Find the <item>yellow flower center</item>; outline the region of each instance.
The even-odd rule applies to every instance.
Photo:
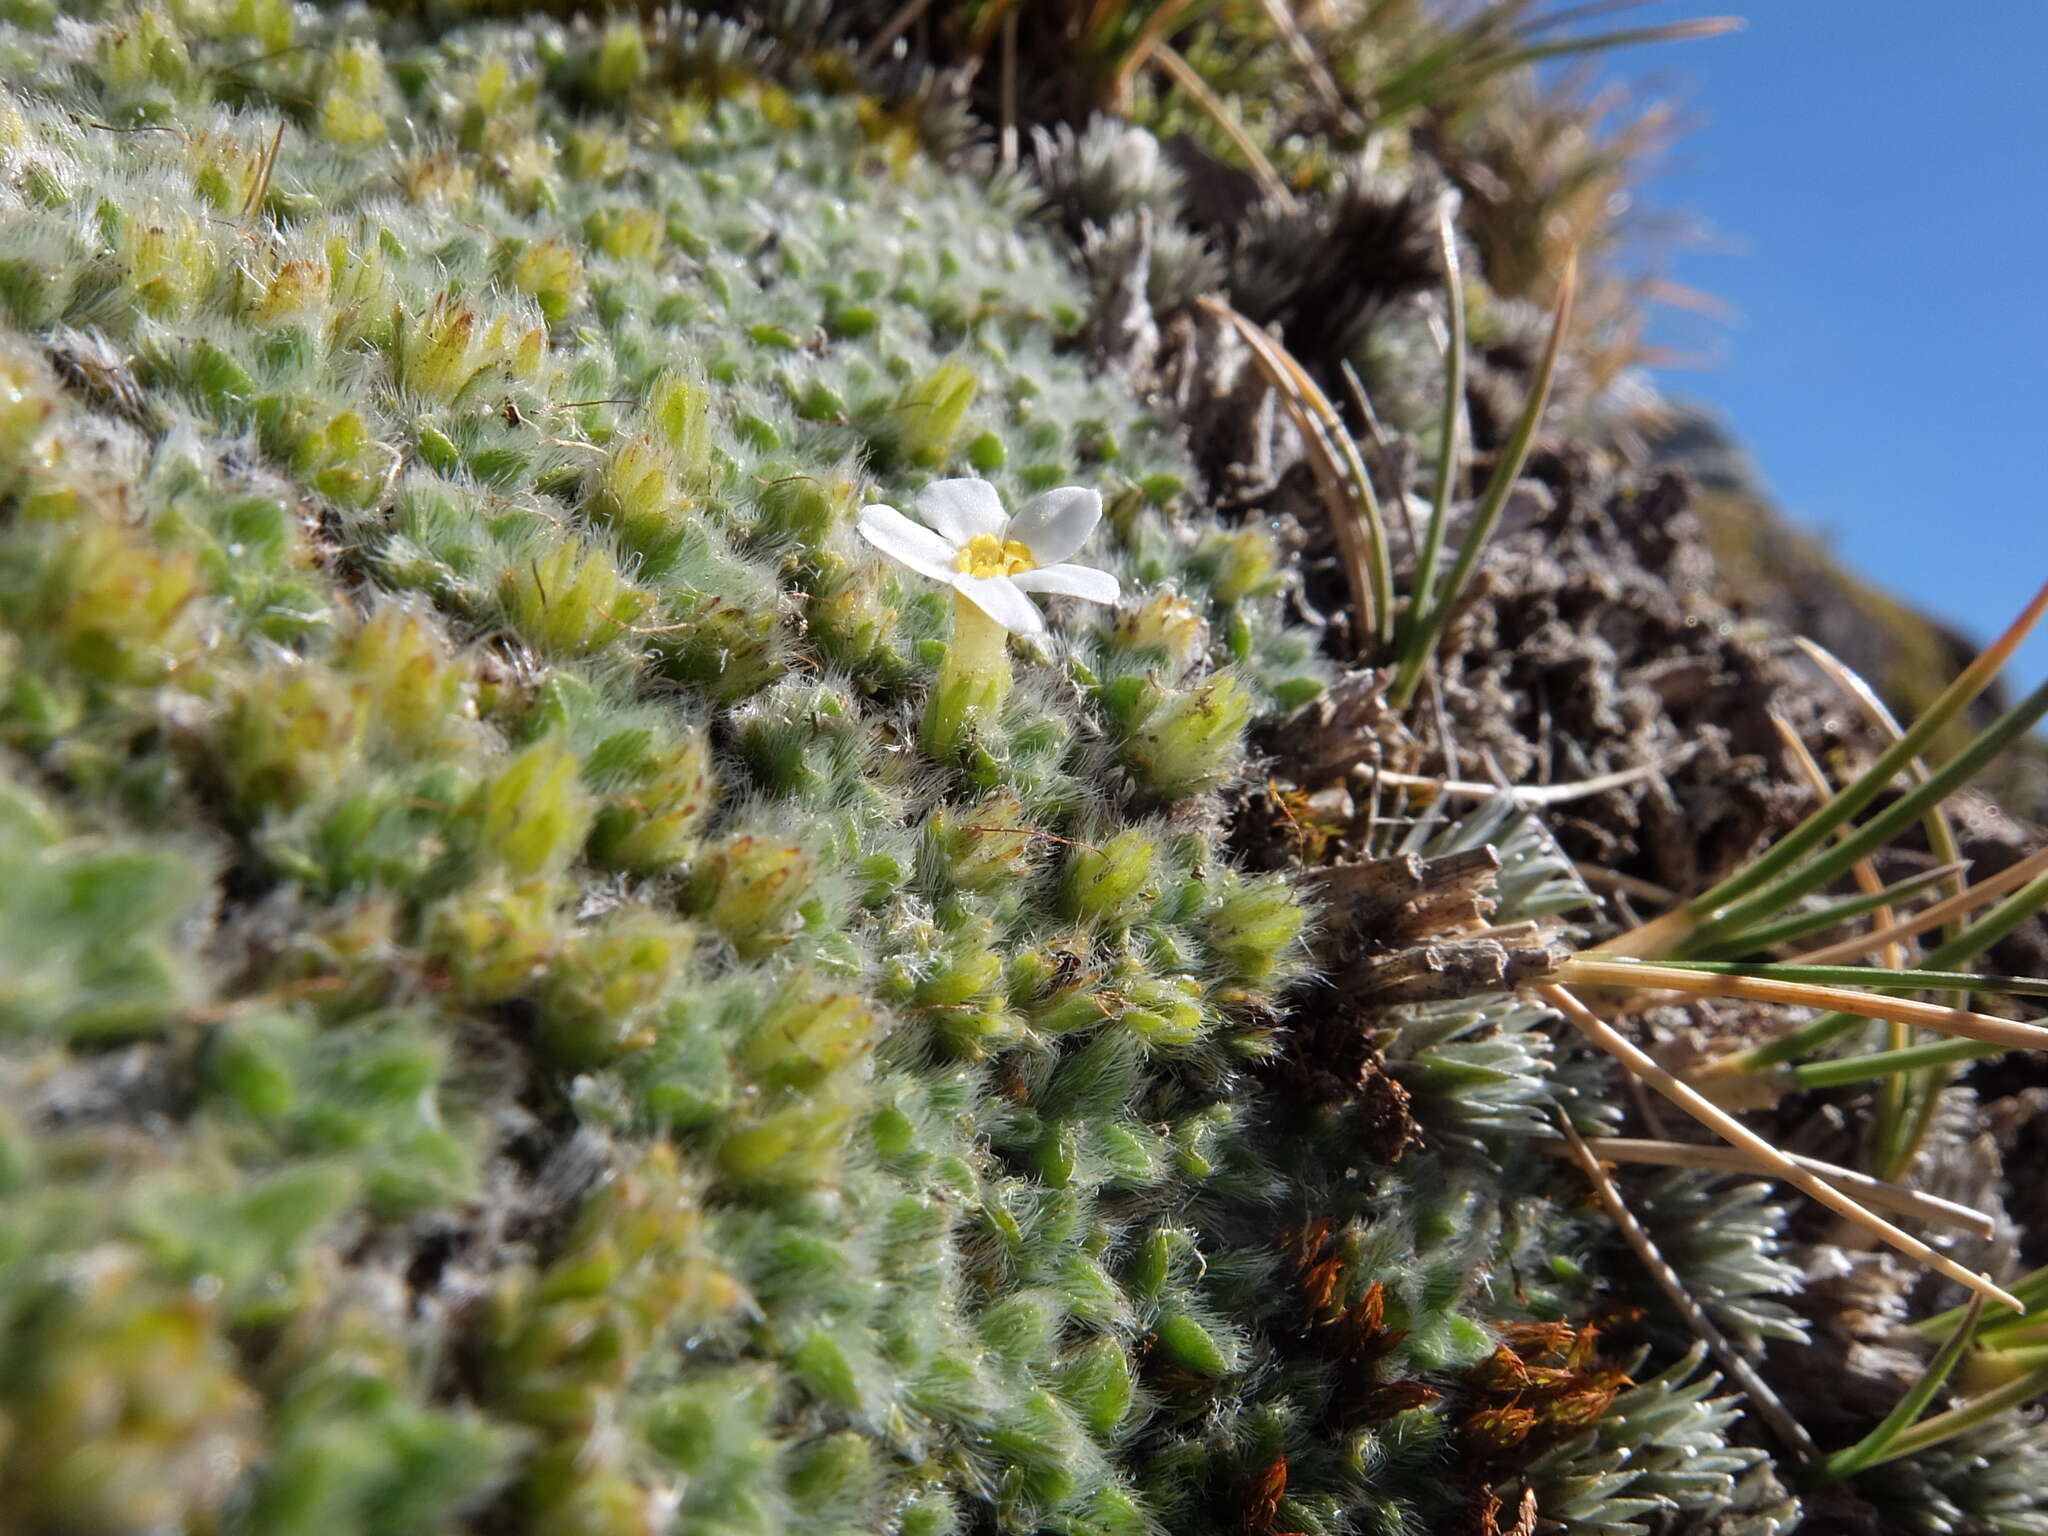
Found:
[[[1001,541],[994,535],[984,533],[974,535],[959,551],[954,562],[955,570],[980,578],[1011,575],[1036,569],[1037,565],[1028,547],[1018,540]]]

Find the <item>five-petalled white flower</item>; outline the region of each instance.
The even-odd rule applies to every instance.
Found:
[[[1116,577],[1106,572],[1064,562],[1084,544],[1102,517],[1101,495],[1092,489],[1068,487],[1045,492],[1010,517],[991,483],[976,477],[934,481],[920,492],[914,504],[923,526],[886,504],[865,506],[856,527],[863,538],[899,563],[949,586],[1009,632],[1022,635],[1043,634],[1046,622],[1027,592],[1061,594],[1103,604],[1115,604],[1121,592]]]

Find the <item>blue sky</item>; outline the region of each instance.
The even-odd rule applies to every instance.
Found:
[[[1710,247],[1676,252],[1666,271],[1732,305],[1734,318],[1718,326],[1679,316],[1660,328],[1664,338],[1712,355],[1704,368],[1658,371],[1660,386],[1718,408],[1731,422],[1786,512],[1827,537],[1850,565],[1979,638],[1989,638],[2048,575],[2048,203],[2048,0],[1724,0],[1682,5],[1659,0],[1615,22],[1662,21],[1734,11],[1748,22],[1737,35],[1609,54],[1601,71],[1683,102],[1690,130],[1672,146],[1640,201],[1691,214],[1712,232]],[[2048,676],[2048,636],[2036,635],[2008,677],[2026,686]]]

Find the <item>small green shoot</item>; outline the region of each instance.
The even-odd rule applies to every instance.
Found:
[[[1493,532],[1526,460],[1551,392],[1578,282],[1576,257],[1568,260],[1553,311],[1549,335],[1522,412],[1499,456],[1452,567],[1439,592],[1431,594],[1419,579],[1412,597],[1411,624],[1403,640],[1396,678],[1388,694],[1391,703],[1404,710],[1412,701],[1424,671],[1456,607],[1479,556]]]
[[[1467,319],[1459,252],[1448,200],[1439,203],[1437,228],[1439,253],[1444,272],[1444,298],[1449,335],[1444,350],[1444,385],[1439,421],[1438,450],[1430,514],[1414,572],[1411,602],[1403,627],[1404,660],[1414,649],[1429,612],[1444,537],[1463,464],[1467,351]]]
[[[1979,1427],[2032,1400],[2048,1388],[2048,1365],[2039,1365],[2007,1383],[1968,1400],[1897,1435],[1884,1450],[1863,1464],[1866,1468],[1915,1455]]]
[[[1822,1484],[1838,1482],[1902,1452],[1896,1449],[1903,1435],[1923,1414],[1972,1342],[1984,1309],[1985,1297],[1973,1294],[1959,1324],[1920,1376],[1881,1423],[1859,1442],[1829,1456],[1817,1471],[1815,1481]]]

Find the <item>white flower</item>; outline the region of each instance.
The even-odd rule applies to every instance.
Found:
[[[1121,591],[1114,575],[1064,561],[1086,542],[1101,518],[1101,496],[1094,490],[1076,487],[1059,488],[1038,496],[1013,517],[1007,515],[992,484],[977,478],[936,480],[919,493],[915,505],[924,527],[888,505],[866,505],[856,522],[859,535],[899,563],[950,586],[1009,632],[1030,636],[1046,631],[1043,617],[1027,593],[1054,593],[1114,605]]]

